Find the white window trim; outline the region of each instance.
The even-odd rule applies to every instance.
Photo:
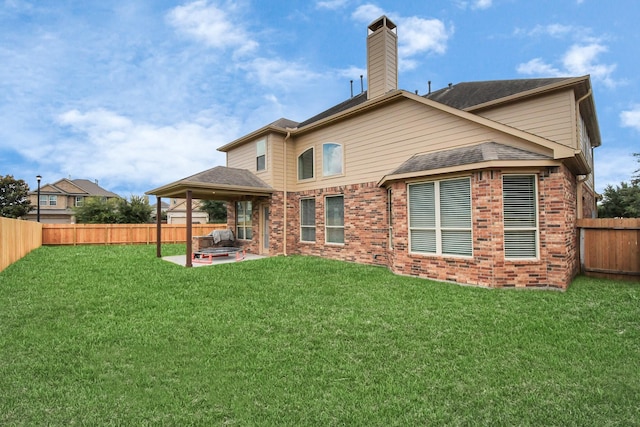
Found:
[[[339,143],[335,142],[327,142],[322,144],[322,177],[329,178],[340,177],[345,175],[345,151],[344,144]],[[341,148],[342,159],[341,160],[341,172],[333,174],[326,175],[324,169],[325,162],[324,153],[324,147],[327,145],[333,145],[340,146]]]
[[[538,176],[534,174],[519,173],[521,174],[513,173],[515,174],[503,174],[502,178],[503,192],[502,208],[503,220],[503,243],[506,231],[535,231],[535,257],[507,257],[506,250],[503,251],[505,261],[536,261],[540,259],[540,247],[539,212],[540,208],[539,201],[539,193]],[[504,226],[505,222],[504,215],[504,176],[531,176],[533,177],[535,200],[535,215],[536,227],[507,228]]]
[[[408,249],[410,254],[433,256],[451,257],[469,259],[474,257],[473,240],[474,233],[473,224],[473,206],[472,183],[470,177],[462,177],[430,181],[414,182],[407,185],[407,226],[409,233],[409,242]],[[460,179],[468,179],[469,183],[470,210],[471,216],[471,224],[469,228],[456,228],[442,227],[441,222],[440,189],[440,182]],[[409,198],[410,187],[413,185],[425,184],[426,183],[434,183],[434,200],[436,204],[435,209],[435,227],[411,227],[410,221],[411,215],[411,205]],[[471,255],[465,255],[445,253],[442,252],[442,231],[471,231]],[[436,252],[423,252],[413,251],[411,239],[412,235],[411,230],[434,230],[436,238]]]
[[[303,216],[303,212],[302,205],[304,200],[311,200],[316,201],[315,197],[305,197],[300,199],[300,242],[305,243],[315,243],[317,239],[317,226],[315,219],[315,216],[317,207],[314,204],[314,226],[303,225],[302,220]],[[303,240],[303,234],[302,230],[306,228],[313,228],[315,231],[314,235],[316,236],[316,239],[312,240]]]
[[[313,147],[308,147],[303,150],[297,155],[296,160],[296,175],[298,182],[306,182],[315,180],[316,175],[315,166],[316,158],[315,151],[315,147],[311,146]],[[311,150],[313,158],[312,161],[312,175],[310,178],[306,178],[300,179],[300,167],[299,160],[301,156],[309,150]]]
[[[345,230],[345,226],[344,203],[344,194],[336,194],[334,195],[329,195],[325,196],[324,211],[325,244],[329,245],[344,246],[346,241]],[[342,226],[329,226],[327,219],[327,199],[332,198],[336,198],[338,197],[342,198],[343,202],[343,217],[342,222],[343,222]],[[328,229],[343,229],[343,242],[329,242],[327,238],[328,233],[327,232]]]

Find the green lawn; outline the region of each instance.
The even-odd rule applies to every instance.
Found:
[[[42,247],[0,273],[0,425],[292,425],[398,426],[417,425],[640,425],[640,285],[579,277],[567,292],[547,291],[489,290],[396,276],[381,268],[303,257],[279,257],[208,267],[186,269],[155,258],[155,246]],[[183,245],[168,245],[165,254],[181,253]]]

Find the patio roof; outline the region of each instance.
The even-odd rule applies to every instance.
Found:
[[[187,191],[191,191],[193,198],[207,200],[227,200],[245,196],[268,196],[272,194],[274,189],[248,170],[221,166],[217,166],[182,179],[148,191],[144,194],[173,198],[184,198]]]

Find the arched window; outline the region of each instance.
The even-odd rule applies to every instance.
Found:
[[[298,156],[298,180],[310,179],[314,177],[314,152],[313,147],[308,149]]]
[[[341,175],[343,172],[343,148],[341,144],[333,143],[324,143],[323,146],[323,176]]]

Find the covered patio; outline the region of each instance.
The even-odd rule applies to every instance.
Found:
[[[161,201],[162,197],[186,199],[186,252],[185,267],[192,267],[193,250],[192,243],[193,238],[192,227],[192,199],[231,201],[241,200],[251,197],[270,197],[275,190],[248,170],[221,166],[212,168],[146,192],[147,195],[156,195],[157,211],[156,217],[157,233],[157,257],[162,258],[161,247],[162,220]]]

